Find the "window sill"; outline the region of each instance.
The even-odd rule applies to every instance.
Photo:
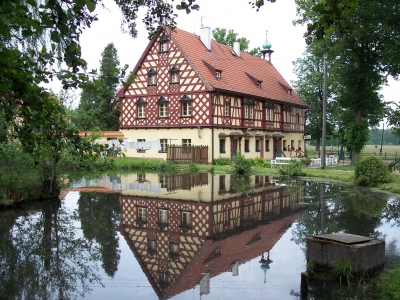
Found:
[[[157,86],[157,84],[149,84],[146,86]]]
[[[158,116],[157,119],[164,119],[169,118],[169,116]]]
[[[179,84],[179,80],[178,82],[169,82],[170,85],[177,84]]]
[[[226,151],[220,151],[220,153],[226,153]]]
[[[167,153],[167,151],[161,151],[163,150],[159,151],[157,152],[159,153]]]
[[[190,118],[193,116],[189,115],[184,115],[180,116],[180,118]]]

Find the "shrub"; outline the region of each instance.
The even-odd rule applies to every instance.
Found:
[[[297,159],[291,159],[291,160],[287,165],[283,167],[279,167],[279,169],[278,170],[281,175],[290,176],[301,176],[305,175],[304,170],[304,166],[301,160]]]
[[[252,166],[252,164],[250,160],[245,158],[245,157],[241,152],[237,152],[235,156],[235,158],[233,162],[233,166],[236,173],[246,173],[250,171]]]
[[[270,162],[260,157],[255,157],[257,158],[249,158],[249,159],[253,166],[259,167],[262,168],[271,168],[271,166]]]
[[[216,165],[231,165],[232,163],[230,159],[231,158],[223,157],[218,157],[220,158],[215,158],[213,159],[213,163],[211,164]]]
[[[381,291],[381,299],[383,300],[396,299],[400,299],[400,284],[399,286],[400,278],[400,267],[391,270],[387,273],[385,273],[380,276],[379,283],[379,287]]]
[[[379,185],[379,184],[391,182],[392,178],[390,172],[387,165],[381,158],[374,156],[370,156],[361,159],[356,163],[355,168],[354,180],[356,184],[363,186],[369,186],[374,187]]]

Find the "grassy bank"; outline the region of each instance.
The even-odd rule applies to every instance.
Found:
[[[149,170],[168,173],[167,172],[189,171],[194,164],[169,164],[164,161],[154,161],[135,158],[125,158],[123,157],[115,159],[115,165],[118,170]],[[325,168],[325,169],[310,167],[305,168],[305,176],[308,177],[322,178],[340,181],[348,183],[352,183],[352,178],[354,174],[354,166],[346,164],[342,164],[337,166],[330,166]],[[204,172],[216,174],[230,174],[235,172],[231,165],[196,165],[199,172]],[[393,175],[393,181],[389,183],[379,185],[376,189],[400,194],[400,175]],[[251,172],[254,175],[261,175],[268,176],[279,175],[278,168],[264,168],[252,167]]]

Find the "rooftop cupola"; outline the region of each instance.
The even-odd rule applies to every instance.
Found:
[[[267,38],[268,30],[266,30],[266,39],[262,46],[262,49],[259,51],[263,54],[263,58],[264,60],[267,53],[268,55],[268,60],[271,64],[271,54],[275,51],[271,50],[272,45],[268,40]]]

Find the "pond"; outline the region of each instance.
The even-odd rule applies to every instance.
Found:
[[[343,232],[386,240],[386,268],[400,262],[400,197],[342,183],[304,179],[285,180],[266,176],[237,177],[232,175],[190,174],[120,174],[72,183],[60,202],[29,203],[16,209],[0,212],[1,245],[0,250],[0,298],[10,299],[161,299],[335,299],[339,295],[347,298],[358,294],[359,290],[341,288],[336,281],[323,282],[310,280],[308,296],[300,293],[300,273],[306,270],[306,239],[317,234]]]

